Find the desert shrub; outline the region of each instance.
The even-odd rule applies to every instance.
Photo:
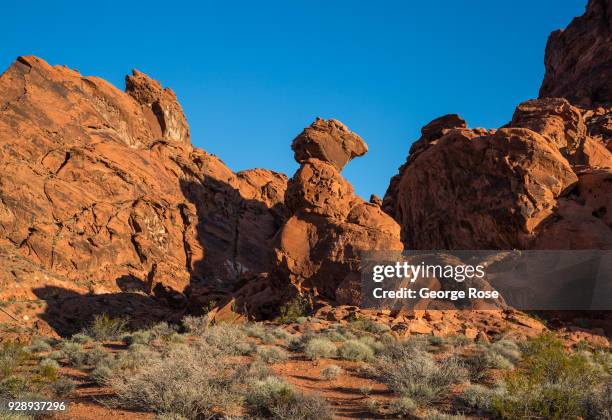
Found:
[[[376,354],[382,353],[385,349],[385,345],[371,336],[364,336],[359,338],[359,341],[365,344],[371,348]]]
[[[40,339],[35,339],[31,342],[29,347],[28,348],[30,352],[35,353],[39,353],[48,352],[52,350],[52,348],[50,344],[44,340],[39,338]]]
[[[76,385],[74,381],[68,378],[60,378],[52,383],[51,386],[54,395],[61,398],[66,396],[72,392],[76,387]]]
[[[584,403],[584,407],[586,414],[586,418],[591,419],[603,419],[608,420],[612,419],[612,382],[608,381],[608,382],[595,387],[586,396]]]
[[[0,398],[18,398],[30,391],[29,384],[30,380],[22,375],[9,375],[4,377],[0,377]]]
[[[287,340],[286,344],[288,349],[293,352],[304,352],[305,348],[309,341],[315,338],[311,333],[305,333],[298,337],[293,337]]]
[[[101,347],[101,346],[97,345],[92,348],[85,351],[85,356],[83,362],[84,366],[96,366],[100,361],[106,357],[108,353]]]
[[[426,405],[440,400],[448,391],[450,386],[456,383],[464,381],[467,377],[467,372],[457,358],[452,356],[437,362],[433,358],[431,354],[420,350],[410,351],[408,347],[400,347],[391,353],[383,355],[376,364],[381,381],[387,384],[390,390],[411,398],[417,403]]]
[[[235,355],[251,355],[256,349],[256,344],[249,340],[243,329],[235,325],[227,323],[221,323],[208,328],[202,336],[205,343],[227,353]]]
[[[156,324],[150,327],[147,331],[150,337],[150,341],[156,341],[162,343],[179,343],[183,341],[183,337],[178,334],[178,327],[164,321]]]
[[[350,328],[354,330],[368,332],[378,334],[390,331],[389,325],[378,323],[368,318],[359,317],[354,319],[349,322]]]
[[[497,346],[477,346],[468,356],[464,357],[464,363],[470,374],[470,380],[478,382],[486,378],[491,369],[511,370],[515,366],[513,362],[504,356],[505,354],[513,360],[520,360],[520,352],[517,347],[518,354],[514,353],[514,348],[507,347]]]
[[[457,397],[457,401],[464,407],[475,410],[479,413],[482,414],[490,413],[492,409],[494,400],[506,391],[502,388],[497,387],[495,388],[490,388],[477,384],[471,384],[461,392]]]
[[[336,365],[331,364],[327,366],[322,369],[321,370],[320,374],[323,379],[328,380],[332,380],[342,373],[342,368]]]
[[[82,333],[98,341],[113,340],[118,340],[126,330],[127,322],[127,318],[112,318],[107,314],[105,313],[100,315],[96,315],[91,323]]]
[[[244,373],[241,373],[245,380],[259,380],[267,378],[271,374],[270,369],[266,363],[260,360],[254,360],[251,364],[242,366],[238,369],[243,369]]]
[[[609,382],[610,376],[601,374],[584,355],[567,351],[561,342],[549,333],[527,342],[523,350],[524,356],[519,368],[506,374],[504,381],[506,393],[493,398],[493,407],[501,418],[537,418],[558,419],[586,417],[591,409],[590,398]]]
[[[189,420],[188,418],[179,414],[173,413],[162,413],[157,415],[156,414],[155,420]]]
[[[124,334],[121,339],[125,344],[129,346],[135,344],[149,344],[152,339],[150,331],[142,330],[138,330],[132,333]]]
[[[276,338],[284,341],[293,337],[289,332],[282,328],[278,327],[273,330],[272,331],[273,336]]]
[[[325,333],[325,337],[329,340],[333,342],[339,342],[346,341],[346,337],[342,334],[336,330],[330,330]]]
[[[257,352],[256,357],[266,363],[270,364],[282,362],[288,359],[287,353],[281,348],[277,346],[263,347],[265,346],[257,346]]]
[[[439,411],[435,409],[429,409],[422,418],[425,420],[463,420],[466,418],[462,415],[457,415],[445,413]]]
[[[250,337],[256,338],[260,339],[263,343],[268,344],[273,344],[276,340],[275,335],[267,328],[263,324],[257,323],[246,324],[243,328],[246,334]]]
[[[333,342],[325,338],[314,338],[308,341],[304,349],[304,353],[307,358],[314,360],[321,358],[330,358],[335,356],[337,352],[337,349]]]
[[[414,400],[406,396],[402,396],[391,401],[388,411],[391,415],[399,416],[403,418],[413,415],[416,411],[417,405]]]
[[[86,353],[83,349],[82,345],[78,343],[70,341],[67,341],[62,344],[61,348],[62,358],[67,359],[68,364],[72,366],[77,367],[83,366],[86,358]]]
[[[232,411],[233,407],[240,401],[238,389],[240,382],[236,367],[229,363],[224,363],[223,357],[228,354],[202,340],[195,345],[178,344],[167,348],[160,352],[149,351],[146,362],[135,365],[131,368],[114,369],[111,377],[105,380],[113,389],[116,396],[115,403],[122,407],[159,413],[174,413],[189,418],[222,416]]]
[[[301,323],[305,322],[305,319],[301,321],[301,318],[305,318],[306,313],[311,309],[307,300],[299,296],[297,296],[285,304],[280,308],[280,315],[276,318],[277,322],[284,323],[290,323],[302,321],[298,323]]]
[[[489,346],[489,351],[500,355],[512,363],[515,364],[519,362],[522,356],[522,354],[518,345],[518,344],[513,341],[504,338],[495,342]]]
[[[210,319],[206,316],[197,317],[193,316],[187,315],[181,321],[184,328],[187,333],[194,335],[201,335],[206,331],[210,324]]]
[[[251,414],[256,417],[293,420],[323,420],[332,418],[332,411],[324,399],[316,396],[307,396],[297,392],[288,384],[284,381],[276,377],[269,377],[262,380],[253,382],[246,396],[246,404]]]
[[[27,348],[23,345],[19,343],[9,342],[0,343],[0,379],[11,375],[17,367],[30,358],[30,354]]]
[[[59,368],[59,364],[55,360],[47,358],[42,360],[39,364],[37,368],[38,373],[40,376],[50,380],[55,380],[57,377]]]
[[[71,341],[82,344],[86,344],[91,342],[93,341],[92,337],[88,336],[87,334],[81,333],[76,333],[78,334],[74,334],[71,338]]]
[[[374,351],[371,347],[364,343],[360,341],[356,340],[349,340],[344,342],[339,351],[340,356],[342,359],[354,361],[370,361],[374,359]]]

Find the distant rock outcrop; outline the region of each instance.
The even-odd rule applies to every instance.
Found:
[[[612,0],[589,0],[585,13],[581,16],[573,19],[566,29],[552,32],[548,40],[545,53],[545,60],[546,73],[539,92],[540,97],[562,97],[568,99],[572,104],[587,107],[594,108],[599,105],[612,105]]]
[[[403,244],[412,249],[586,249],[591,248],[612,249],[612,124],[611,109],[602,105],[610,102],[611,55],[610,22],[610,1],[590,0],[585,16],[575,19],[565,31],[552,33],[546,52],[546,76],[540,92],[542,98],[523,102],[517,107],[510,123],[498,130],[468,129],[464,120],[456,115],[446,115],[431,122],[422,129],[422,137],[412,145],[407,161],[391,181],[383,202],[383,209],[401,224]]]

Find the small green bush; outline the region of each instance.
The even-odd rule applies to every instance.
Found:
[[[333,342],[325,338],[314,338],[309,340],[306,344],[304,349],[304,353],[307,358],[312,360],[316,360],[322,358],[330,358],[336,356],[337,349]]]
[[[42,360],[39,364],[37,369],[40,376],[45,378],[49,380],[54,380],[58,377],[59,364],[55,360],[47,358]]]
[[[297,296],[291,300],[287,303],[282,306],[280,310],[280,314],[275,321],[286,324],[289,323],[298,322],[302,318],[304,318],[307,312],[311,309],[309,304],[303,297]]]
[[[358,361],[370,361],[374,359],[374,351],[371,347],[364,343],[360,341],[356,340],[349,340],[344,342],[339,351],[340,357],[345,360]]]
[[[30,358],[30,354],[27,348],[23,345],[19,343],[9,342],[0,343],[0,379],[1,379],[10,375],[14,372],[16,368]]]
[[[594,368],[589,359],[582,354],[569,352],[564,348],[563,343],[551,334],[545,334],[526,343],[523,350],[523,359],[518,369],[508,373],[504,380],[506,392],[493,398],[493,407],[497,415],[505,419],[529,418],[561,419],[587,417],[591,409],[590,396],[594,395],[609,381],[610,375],[602,375],[600,370]]]
[[[114,340],[118,340],[126,330],[127,322],[127,318],[112,318],[107,314],[105,313],[100,315],[96,315],[89,327],[86,328],[82,333],[97,341]]]

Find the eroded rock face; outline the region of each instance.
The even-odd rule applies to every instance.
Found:
[[[492,134],[466,129],[453,129],[438,140],[414,160],[405,166],[397,188],[397,196],[393,199],[397,204],[395,216],[402,227],[402,239],[407,247],[415,249],[484,249],[525,248],[532,240],[534,229],[554,212],[555,200],[559,195],[564,194],[579,181],[567,161],[556,148],[550,146],[544,137],[528,129],[516,128],[503,128]]]
[[[325,121],[318,119],[294,140],[295,159],[302,165],[289,181],[285,197],[291,216],[279,233],[276,245],[278,271],[288,278],[298,290],[307,289],[325,298],[350,303],[359,298],[359,252],[370,250],[402,250],[403,246],[399,240],[399,225],[381,210],[379,205],[366,202],[355,195],[352,187],[342,176],[339,169],[354,156],[362,155],[368,149],[363,141],[342,124],[334,120]],[[340,149],[348,152],[336,154]]]
[[[283,202],[287,180],[284,175],[264,170],[253,170],[235,174],[216,157],[190,145],[188,124],[173,92],[138,71],[126,78],[127,94],[100,79],[84,76],[65,67],[51,66],[37,57],[20,57],[0,78],[0,245],[7,247],[53,276],[78,285],[81,293],[108,293],[130,288],[168,296],[198,282],[232,282],[243,272],[268,270],[272,257],[271,239],[286,218]],[[31,287],[44,286],[43,276]]]
[[[423,127],[421,138],[413,144],[406,162],[392,179],[383,201],[383,209],[401,224],[403,241],[407,247],[417,249],[586,249],[591,248],[612,249],[612,226],[608,216],[612,194],[610,175],[612,168],[612,113],[609,107],[612,53],[611,24],[611,4],[609,0],[590,0],[584,16],[574,19],[567,29],[551,34],[546,51],[546,75],[540,91],[540,99],[529,100],[518,105],[509,124],[497,130],[467,129],[464,121],[456,115],[445,115]]]
[[[170,141],[185,142],[190,142],[189,127],[187,121],[174,93],[170,88],[163,89],[160,84],[143,73],[133,69],[132,75],[126,76],[126,92],[142,105],[144,113],[150,118],[150,112],[154,114],[160,127],[163,138]]]
[[[609,104],[612,100],[612,39],[612,2],[608,0],[589,0],[585,13],[581,16],[573,19],[566,29],[553,32],[550,36],[546,47],[545,60],[546,73],[540,91],[540,97],[560,97],[567,98],[572,104],[590,107],[599,104]]]
[[[567,100],[557,97],[526,101],[518,106],[510,123],[504,128],[488,131],[480,129],[452,128],[433,140],[420,140],[396,177],[392,179],[384,200],[385,210],[395,218],[402,227],[402,239],[407,247],[415,249],[565,249],[612,248],[612,225],[607,217],[612,191],[609,175],[612,165],[612,155],[604,145],[608,137],[589,137],[584,115],[585,111],[570,105]]]

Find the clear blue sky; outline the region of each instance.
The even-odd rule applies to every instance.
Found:
[[[19,55],[38,55],[52,64],[65,64],[85,74],[101,76],[123,89],[125,74],[135,67],[174,89],[189,119],[193,144],[219,156],[234,170],[262,167],[284,172],[291,176],[296,168],[289,142],[317,116],[339,119],[365,139],[371,152],[349,164],[343,173],[354,185],[358,193],[367,199],[370,193],[384,194],[390,178],[405,159],[411,142],[418,138],[420,127],[436,117],[450,112],[462,115],[471,127],[497,127],[510,119],[516,103],[536,96],[543,76],[543,56],[547,36],[552,30],[565,27],[573,17],[582,14],[587,0],[439,1],[301,1],[250,1],[203,1],[199,2],[157,1],[5,2],[2,7],[2,47],[0,51],[0,67],[4,69]]]

